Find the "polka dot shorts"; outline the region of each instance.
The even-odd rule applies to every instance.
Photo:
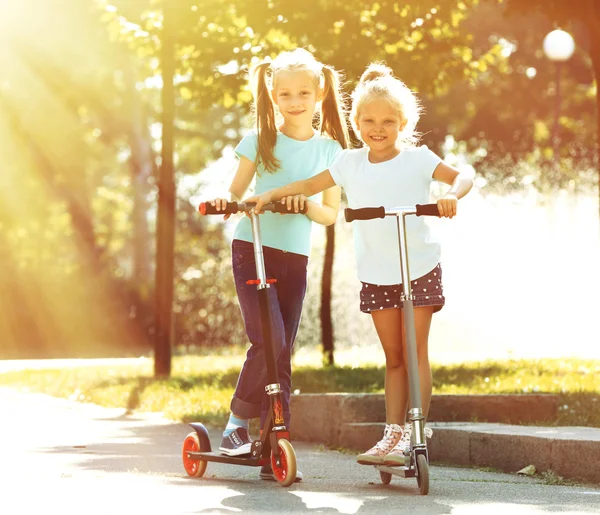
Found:
[[[443,294],[441,265],[439,263],[431,272],[415,280],[411,281],[411,285],[414,298],[413,307],[434,306],[434,313],[441,310],[445,302],[445,298]],[[365,313],[377,310],[402,307],[400,297],[403,291],[402,284],[392,285],[376,285],[363,282],[360,294],[360,310]]]

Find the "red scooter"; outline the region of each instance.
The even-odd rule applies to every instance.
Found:
[[[279,383],[271,327],[272,329],[269,289],[276,279],[266,279],[263,250],[261,240],[259,215],[254,212],[255,203],[229,202],[225,210],[219,211],[209,203],[202,203],[199,207],[200,214],[205,215],[247,212],[251,217],[253,241],[257,276],[257,280],[247,281],[257,286],[265,353],[268,382],[265,389],[270,399],[270,410],[261,432],[260,438],[252,443],[250,455],[233,457],[220,454],[212,451],[208,432],[205,426],[198,422],[190,424],[195,430],[188,434],[183,443],[182,450],[183,465],[188,475],[194,477],[202,477],[206,470],[208,462],[217,462],[248,466],[262,466],[270,461],[274,475],[278,483],[285,487],[292,485],[296,478],[297,469],[295,452],[290,442],[288,430],[284,423],[281,394],[281,388]],[[285,204],[271,203],[262,207],[263,211],[286,214],[302,214],[306,212],[306,208],[299,213],[288,210]]]

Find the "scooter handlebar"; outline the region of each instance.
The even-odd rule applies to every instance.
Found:
[[[387,215],[397,215],[403,212],[407,214],[415,214],[418,216],[440,216],[437,204],[426,204],[424,205],[416,205],[413,209],[412,207],[398,208],[391,208],[387,210],[383,207],[370,207],[354,209],[350,208],[346,208],[344,212],[346,221],[351,222],[355,220],[369,220],[379,218],[383,218]]]
[[[263,210],[267,210],[275,213],[286,214],[304,214],[308,211],[308,206],[306,201],[302,209],[296,212],[292,209],[288,210],[287,204],[283,204],[279,202],[275,203],[270,203],[263,206]]]
[[[369,220],[377,218],[385,218],[385,209],[382,205],[381,207],[371,207],[354,209],[350,208],[346,208],[344,211],[345,217],[346,222],[351,222],[355,220]]]
[[[439,217],[440,215],[439,210],[437,204],[428,204],[422,205],[416,204],[416,216],[435,216]]]
[[[236,214],[239,210],[239,204],[236,202],[228,202],[224,210],[217,210],[216,206],[214,206],[208,202],[203,202],[199,204],[198,210],[201,215],[224,214]]]
[[[217,208],[208,202],[202,202],[198,209],[201,215],[210,215],[214,214],[218,215],[231,214],[235,214],[239,212],[244,212],[252,210],[255,206],[255,203],[228,202],[224,210],[217,210]],[[276,203],[269,203],[262,206],[262,211],[267,211],[284,214],[306,214],[308,207],[306,203],[303,208],[296,213],[292,207],[292,209],[288,209],[286,204]]]

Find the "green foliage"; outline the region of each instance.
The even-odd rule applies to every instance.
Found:
[[[230,250],[222,231],[222,224],[199,223],[199,217],[191,207],[179,210],[176,246],[176,270],[174,299],[175,327],[175,344],[191,350],[209,347],[222,347],[245,344],[246,338],[236,297],[231,270]]]
[[[478,4],[478,0],[429,0],[405,4],[388,1],[373,1],[309,0],[300,7],[292,1],[240,0],[217,3],[191,0],[179,0],[168,3],[169,15],[175,17],[179,84],[187,100],[203,111],[215,104],[248,106],[251,99],[246,83],[248,68],[257,61],[297,45],[308,47],[325,62],[345,71],[350,85],[356,81],[369,61],[386,60],[407,83],[424,94],[437,95],[455,82],[473,79],[496,62],[494,44],[474,52],[471,47],[472,35],[462,29],[471,7]],[[135,8],[126,0],[114,2],[117,11],[108,10],[106,17],[110,22],[113,35],[127,41],[136,48],[144,47],[149,54],[159,41],[162,15],[157,2],[136,2]]]
[[[0,325],[4,353],[21,351],[34,356],[56,349],[71,355],[99,355],[109,339],[129,353],[148,349],[154,314],[151,280],[137,281],[134,267],[140,228],[133,212],[138,193],[145,202],[146,242],[152,258],[161,113],[161,43],[163,36],[163,8],[174,18],[176,50],[176,177],[198,173],[235,142],[249,123],[250,94],[246,74],[253,63],[298,45],[310,47],[322,61],[346,72],[348,92],[370,60],[385,60],[408,85],[418,90],[427,110],[419,128],[425,143],[438,151],[449,133],[459,142],[452,150],[463,150],[474,157],[478,172],[505,188],[545,180],[547,185],[564,185],[591,176],[591,157],[583,150],[594,148],[591,113],[595,94],[588,53],[591,49],[582,44],[596,18],[586,14],[584,1],[565,9],[562,2],[423,0],[411,2],[340,0],[309,0],[300,5],[290,0],[169,0],[61,1],[25,0],[0,5],[3,72],[0,100],[0,145],[4,166],[0,178],[3,194],[0,210],[0,253],[5,271],[2,284],[5,294]],[[229,267],[229,250],[222,228],[196,216],[189,193],[180,193],[177,224],[175,308],[177,341],[184,346],[218,346],[245,341]],[[573,29],[578,39],[578,51],[565,67],[561,118],[562,174],[550,163],[553,158],[549,142],[554,107],[553,72],[541,53],[541,40],[554,21],[576,22],[564,27]],[[149,175],[138,182],[140,164],[135,144],[148,150]],[[298,341],[318,344],[317,329],[301,327]],[[318,319],[317,290],[306,308],[305,318]],[[321,277],[315,267],[310,281],[317,284]],[[544,8],[537,13],[520,10],[525,6]],[[533,80],[526,75],[529,67],[538,70]],[[509,43],[517,47],[509,56],[505,52]],[[336,331],[344,339],[343,327]]]
[[[371,60],[385,60],[408,85],[426,94],[442,91],[452,83],[473,76],[479,64],[479,55],[473,58],[470,54],[470,34],[461,30],[461,25],[468,16],[468,6],[475,5],[477,1],[459,2],[452,0],[429,0],[404,4],[390,1],[373,1],[311,0],[298,9],[297,3],[289,1],[269,2],[269,10],[253,9],[247,16],[248,24],[257,32],[265,34],[272,30],[285,31],[294,43],[313,49],[320,58],[345,72],[349,81],[354,83]]]

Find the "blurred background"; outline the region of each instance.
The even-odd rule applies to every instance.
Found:
[[[600,257],[597,77],[600,70],[600,9],[594,0],[566,3],[556,0],[416,0],[399,2],[360,0],[221,0],[0,0],[0,358],[114,357],[152,355],[157,346],[157,319],[171,305],[166,353],[191,353],[246,343],[230,269],[229,243],[236,221],[197,215],[198,202],[226,194],[236,163],[232,148],[252,125],[247,72],[252,64],[298,45],[309,49],[322,61],[344,71],[348,93],[369,61],[384,60],[420,97],[426,110],[418,127],[423,142],[451,164],[476,171],[476,188],[460,203],[458,218],[431,222],[442,241],[446,306],[433,320],[430,355],[435,363],[528,357],[600,357],[599,333]],[[296,353],[323,352],[325,361],[334,362],[336,350],[354,350],[356,362],[381,351],[369,317],[359,313],[351,228],[340,218],[336,225],[330,306],[321,302],[327,235],[325,229],[315,225],[309,288]],[[157,251],[160,173],[172,175],[175,191],[174,246]],[[173,298],[161,303],[157,289],[157,256],[173,251]],[[165,95],[164,83],[174,84],[172,95]],[[437,186],[432,189],[432,200],[445,191]],[[333,326],[322,332],[323,315]]]

